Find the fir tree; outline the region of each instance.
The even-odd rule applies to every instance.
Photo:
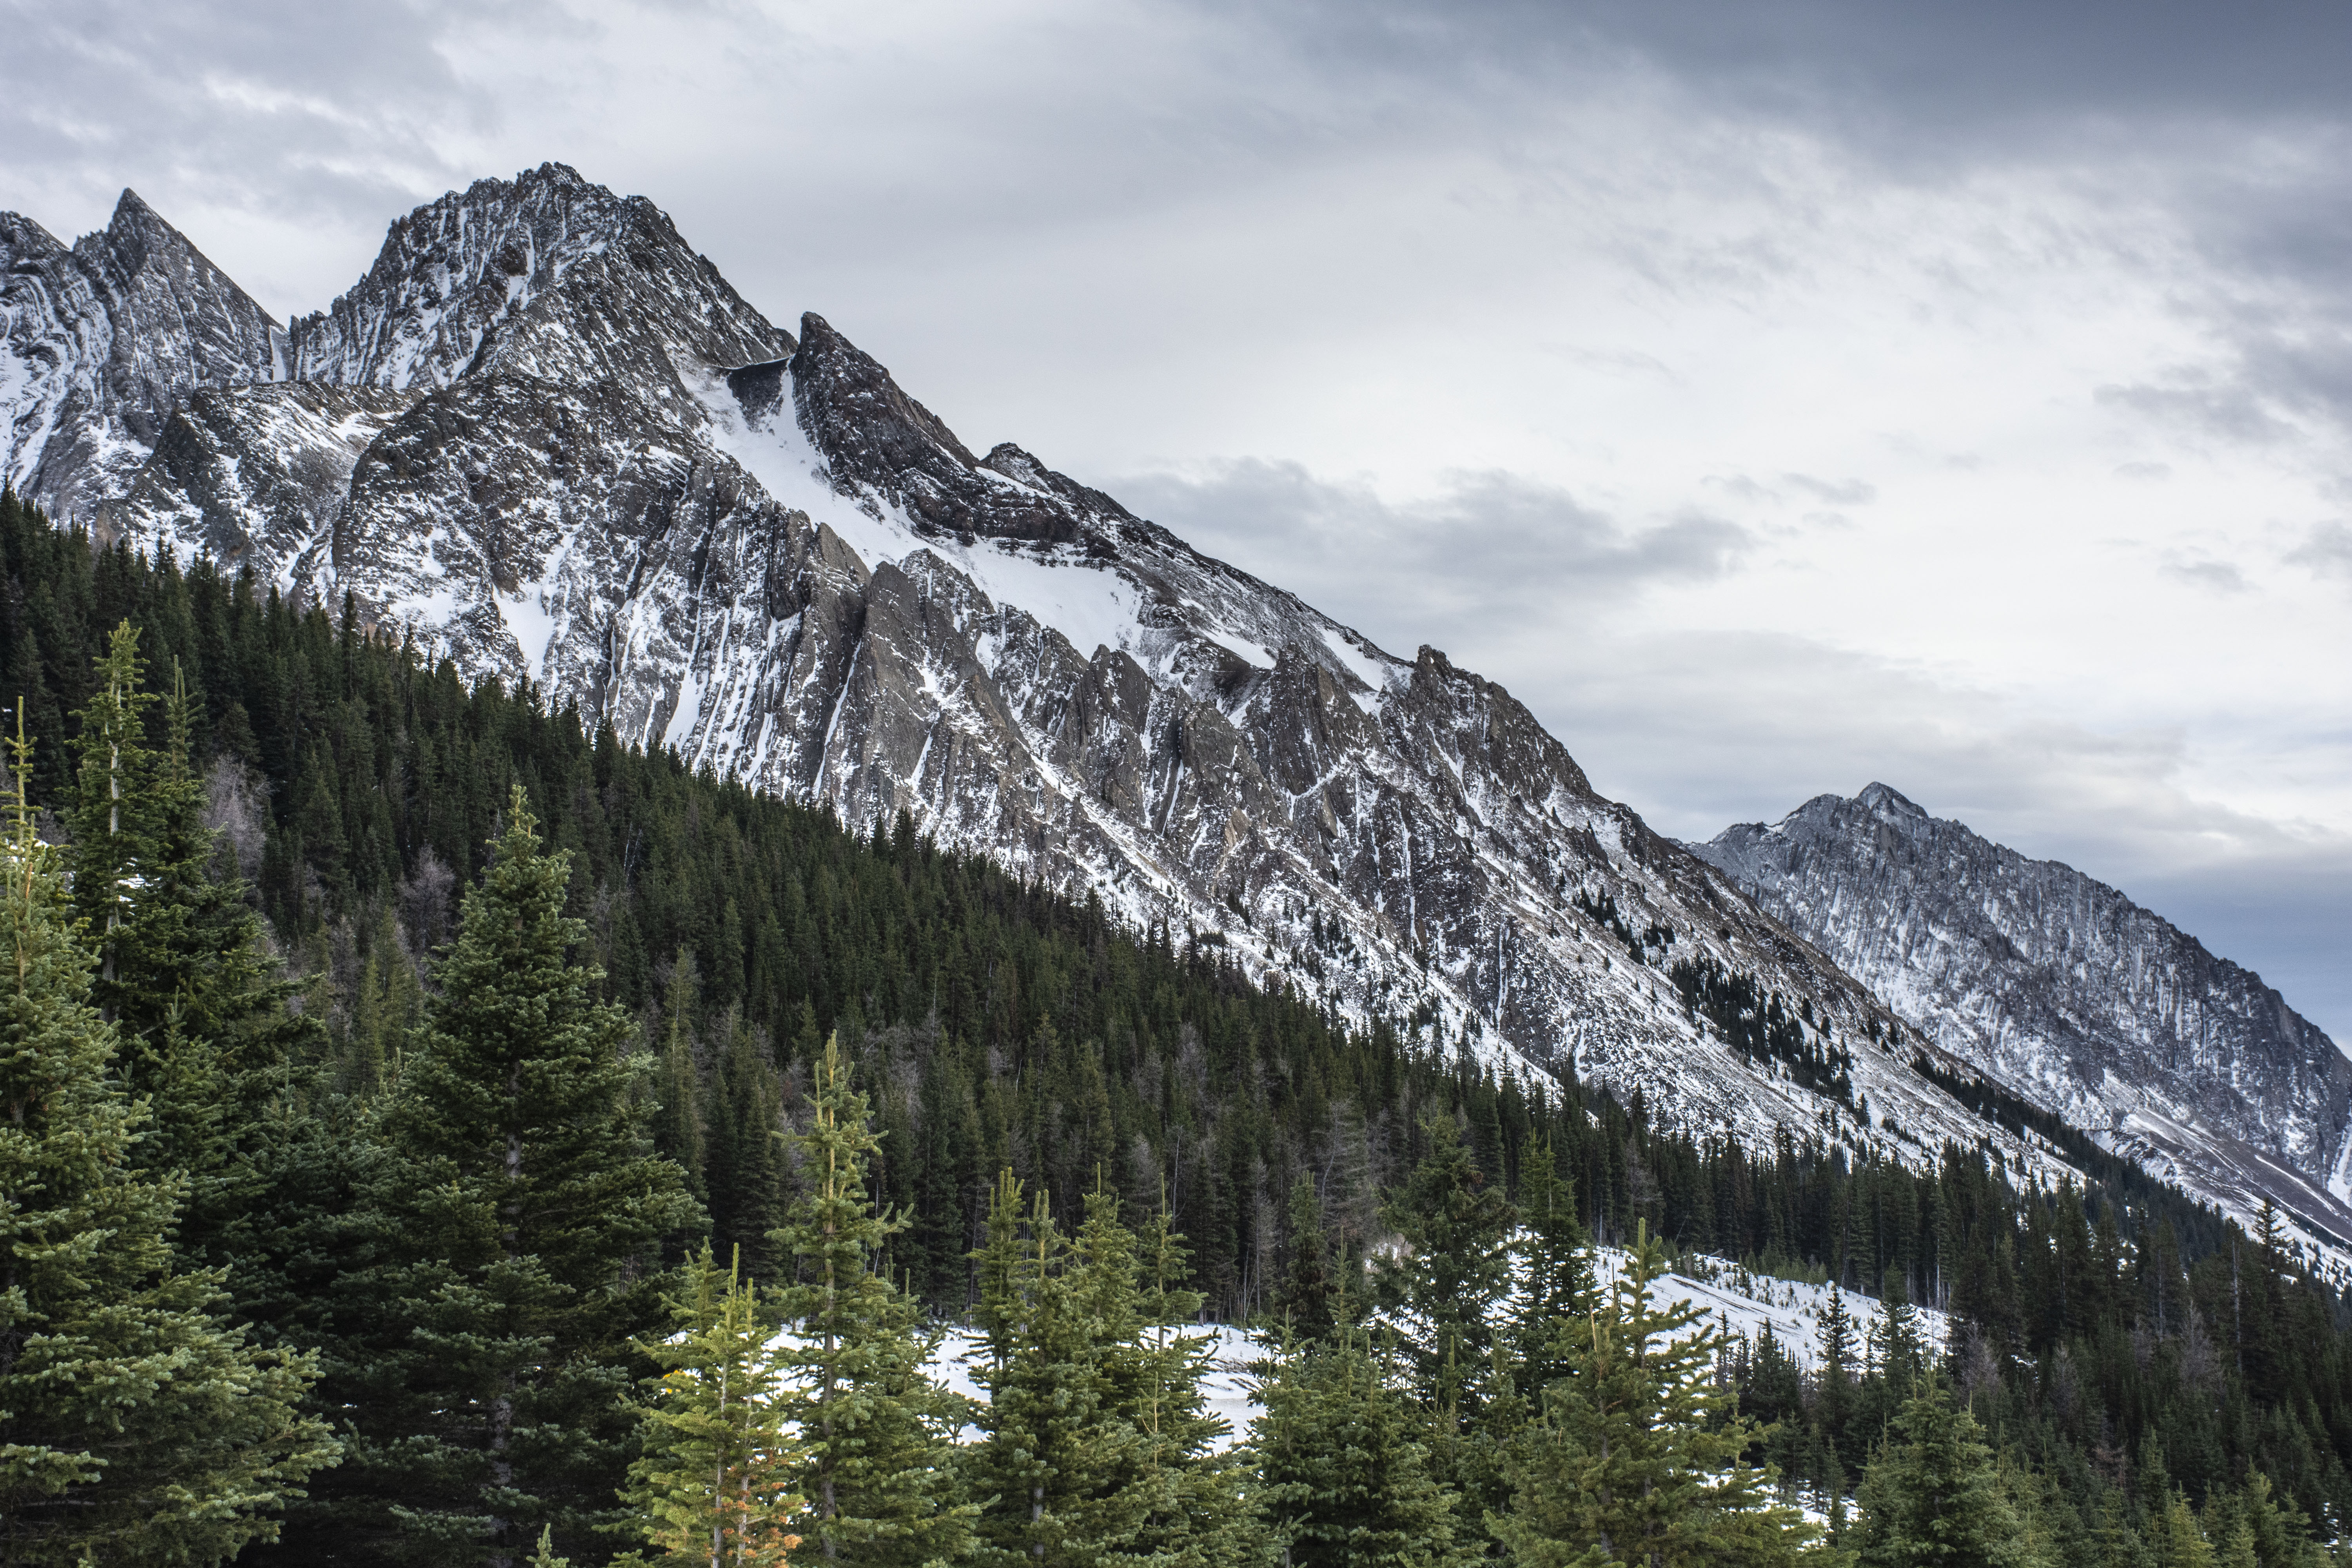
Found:
[[[774,1318],[761,1305],[757,1288],[742,1277],[739,1252],[722,1277],[707,1242],[686,1269],[685,1293],[672,1304],[674,1335],[641,1347],[666,1366],[654,1400],[644,1412],[644,1453],[631,1464],[622,1496],[631,1516],[615,1527],[644,1540],[657,1556],[633,1552],[615,1560],[614,1568],[774,1568],[802,1542],[787,1527],[805,1500],[793,1492],[793,1477],[802,1459],[784,1393],[792,1374],[789,1355],[776,1348]],[[552,1555],[551,1538],[543,1525],[539,1557]]]
[[[1231,1430],[1209,1407],[1202,1385],[1216,1342],[1213,1335],[1185,1331],[1198,1319],[1203,1298],[1186,1287],[1190,1259],[1164,1202],[1136,1246],[1118,1221],[1116,1198],[1097,1185],[1080,1239],[1079,1255],[1088,1261],[1102,1355],[1109,1364],[1105,1415],[1133,1428],[1138,1437],[1126,1486],[1134,1494],[1137,1521],[1132,1536],[1112,1555],[1170,1568],[1209,1568],[1249,1558],[1251,1517],[1240,1494],[1240,1465],[1214,1447]]]
[[[2023,1542],[2022,1525],[1973,1415],[1950,1400],[1939,1376],[1931,1373],[1895,1416],[1891,1437],[1866,1470],[1856,1497],[1861,1515],[1857,1559],[1863,1568],[1922,1568],[1965,1564],[1993,1568],[2023,1568],[2032,1562]]]
[[[341,1401],[352,1410],[352,1454],[323,1526],[344,1551],[394,1562],[512,1563],[548,1524],[561,1543],[609,1516],[634,1435],[622,1405],[633,1360],[630,1340],[663,1316],[651,1246],[695,1215],[677,1165],[650,1152],[630,1094],[632,1025],[623,1009],[593,1000],[597,973],[569,960],[584,930],[562,913],[570,856],[544,851],[519,785],[489,871],[465,897],[457,940],[435,971],[439,988],[381,1128],[392,1154],[373,1198],[391,1258],[373,1277],[373,1321],[362,1342],[342,1346]]]
[[[906,1216],[868,1203],[865,1176],[881,1141],[872,1130],[866,1096],[856,1089],[836,1039],[829,1039],[815,1067],[810,1131],[790,1137],[798,1161],[801,1194],[771,1241],[795,1260],[794,1282],[782,1291],[782,1318],[794,1335],[782,1360],[794,1373],[777,1408],[801,1436],[788,1483],[808,1500],[807,1534],[828,1562],[908,1567],[958,1558],[967,1550],[973,1511],[952,1496],[951,1436],[961,1415],[961,1403],[933,1384],[922,1369],[939,1337],[922,1327],[919,1308],[881,1271],[887,1238],[906,1227]]]
[[[1520,1386],[1537,1394],[1569,1370],[1557,1352],[1563,1327],[1591,1306],[1593,1288],[1589,1238],[1576,1214],[1574,1184],[1561,1175],[1550,1141],[1530,1138],[1521,1151],[1518,1211],[1523,1227],[1517,1240],[1518,1287],[1513,1336]]]
[[[154,823],[153,757],[147,742],[145,712],[157,699],[144,688],[138,629],[126,619],[110,635],[106,654],[97,661],[92,698],[79,716],[77,786],[68,815],[76,850],[73,883],[74,900],[99,955],[94,997],[108,1017],[115,1017],[121,976],[121,945],[124,928],[137,903]]]
[[[1320,1201],[1311,1174],[1302,1171],[1294,1184],[1289,1201],[1287,1234],[1288,1258],[1283,1280],[1273,1305],[1273,1317],[1298,1338],[1311,1341],[1326,1338],[1335,1327],[1334,1300],[1337,1289]]]
[[[1286,1568],[1455,1568],[1471,1555],[1455,1547],[1457,1497],[1434,1480],[1413,1419],[1370,1352],[1369,1335],[1341,1315],[1332,1338],[1318,1342],[1286,1338],[1278,1355],[1264,1367],[1258,1392],[1264,1412],[1252,1422],[1251,1437],[1258,1466],[1253,1497],[1270,1547]]]
[[[1513,1510],[1486,1515],[1488,1528],[1524,1568],[1556,1568],[1618,1560],[1662,1568],[1702,1564],[1787,1563],[1813,1532],[1796,1511],[1768,1500],[1773,1473],[1749,1467],[1745,1455],[1766,1434],[1736,1411],[1737,1394],[1719,1389],[1713,1376],[1723,1332],[1701,1326],[1705,1316],[1687,1300],[1664,1308],[1652,1299],[1654,1286],[1666,1272],[1665,1254],[1643,1224],[1601,1307],[1563,1331],[1572,1374],[1546,1389],[1539,1419],[1512,1454]]]
[[[189,1266],[228,1264],[231,1293],[241,1312],[257,1312],[272,1290],[289,1205],[299,1207],[311,1175],[311,1130],[286,1112],[288,1100],[311,1085],[325,1047],[324,1030],[290,1005],[295,987],[268,952],[266,931],[236,875],[215,875],[215,835],[203,822],[204,785],[194,766],[191,700],[175,663],[172,693],[165,701],[167,747],[158,755],[124,742],[89,747],[76,816],[92,838],[75,847],[78,883],[87,857],[103,879],[123,865],[136,868],[135,897],[103,900],[115,927],[107,951],[118,972],[104,990],[130,1058],[128,1079],[152,1103],[156,1129],[139,1154],[152,1168],[181,1171],[189,1184],[174,1246]],[[120,632],[98,673],[101,696],[86,723],[112,724],[105,694],[141,679],[135,638]],[[127,813],[110,793],[128,784],[139,809]]]
[[[988,1343],[987,1360],[974,1375],[990,1398],[981,1415],[984,1437],[967,1460],[973,1497],[992,1499],[979,1517],[979,1534],[987,1556],[1007,1565],[1021,1561],[1048,1568],[1087,1568],[1139,1537],[1145,1501],[1128,1484],[1139,1470],[1143,1444],[1134,1427],[1106,1410],[1111,1391],[1101,1356],[1100,1323],[1087,1273],[1040,1193],[1023,1215],[1023,1187],[1008,1169],[1001,1177],[992,1203],[987,1239],[976,1254],[982,1293],[976,1317]]]
[[[1489,1385],[1496,1309],[1510,1286],[1509,1237],[1517,1216],[1503,1192],[1487,1182],[1450,1114],[1425,1121],[1429,1150],[1384,1212],[1407,1246],[1403,1259],[1382,1269],[1383,1292],[1414,1331],[1407,1340],[1412,1393],[1432,1421],[1433,1453],[1441,1477],[1453,1479],[1465,1460],[1457,1447],[1474,1429]]]
[[[216,1318],[220,1273],[176,1269],[167,1240],[183,1184],[140,1170],[128,1157],[145,1114],[111,1077],[116,1033],[90,1004],[92,957],[74,936],[51,852],[36,838],[26,801],[31,750],[19,737],[14,830],[0,855],[0,1561],[28,1565],[108,1562],[215,1563],[277,1532],[273,1511],[337,1453],[323,1426],[296,1409],[316,1370],[310,1357],[258,1350]]]

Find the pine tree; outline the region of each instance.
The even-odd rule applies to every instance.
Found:
[[[787,1526],[806,1502],[793,1491],[793,1476],[803,1459],[785,1393],[793,1373],[789,1353],[777,1348],[773,1316],[760,1303],[758,1289],[742,1276],[739,1251],[722,1277],[707,1241],[686,1268],[685,1292],[671,1307],[676,1333],[641,1347],[666,1366],[655,1398],[644,1412],[644,1453],[631,1464],[622,1496],[631,1516],[619,1527],[645,1541],[658,1555],[632,1552],[615,1560],[614,1568],[776,1568],[802,1541]],[[542,1526],[539,1555],[552,1556],[551,1538]]]
[[[1519,1385],[1536,1394],[1569,1370],[1556,1352],[1563,1325],[1584,1313],[1592,1301],[1593,1285],[1589,1238],[1576,1214],[1574,1184],[1561,1175],[1550,1141],[1530,1138],[1521,1151],[1518,1212],[1524,1226],[1517,1241],[1518,1286],[1513,1336]]]
[[[1434,1480],[1413,1419],[1371,1355],[1368,1332],[1347,1321],[1344,1311],[1332,1338],[1319,1342],[1290,1338],[1262,1372],[1259,1396],[1264,1408],[1250,1427],[1258,1468],[1253,1496],[1268,1543],[1285,1568],[1456,1568],[1473,1555],[1456,1547],[1458,1497]]]
[[[1662,1308],[1651,1295],[1668,1268],[1663,1249],[1643,1223],[1602,1306],[1564,1331],[1571,1375],[1546,1389],[1540,1417],[1512,1454],[1513,1509],[1487,1514],[1488,1528],[1524,1568],[1556,1568],[1617,1560],[1668,1568],[1704,1563],[1789,1562],[1814,1531],[1795,1510],[1767,1500],[1773,1473],[1749,1467],[1745,1455],[1768,1434],[1736,1411],[1736,1394],[1718,1388],[1713,1376],[1724,1333],[1703,1326],[1704,1314],[1687,1301]]]
[[[1902,1274],[1895,1268],[1887,1269],[1880,1299],[1879,1329],[1881,1344],[1879,1373],[1890,1390],[1908,1390],[1924,1365],[1925,1346],[1917,1310],[1910,1302]]]
[[[140,1169],[128,1157],[144,1113],[111,1077],[116,1033],[90,1004],[92,956],[75,936],[51,852],[36,838],[26,798],[32,758],[19,732],[14,829],[0,859],[0,1562],[30,1565],[114,1562],[215,1563],[277,1533],[273,1512],[337,1451],[323,1425],[296,1409],[317,1371],[311,1357],[259,1350],[217,1319],[220,1272],[177,1270],[167,1242],[183,1184]]]
[[[1832,1443],[1843,1451],[1842,1458],[1858,1460],[1861,1456],[1846,1448],[1854,1403],[1854,1391],[1851,1370],[1854,1358],[1853,1321],[1839,1283],[1832,1279],[1828,1301],[1822,1310],[1817,1328],[1821,1364],[1817,1384],[1817,1419]]]
[[[1461,1471],[1481,1468],[1461,1448],[1475,1436],[1482,1404],[1489,1394],[1497,1309],[1510,1285],[1509,1238],[1517,1217],[1505,1194],[1487,1182],[1450,1115],[1436,1115],[1423,1123],[1430,1141],[1427,1153],[1387,1206],[1386,1216],[1408,1246],[1402,1260],[1385,1267],[1381,1277],[1386,1301],[1402,1309],[1402,1321],[1414,1331],[1404,1342],[1410,1357],[1412,1392],[1432,1423],[1433,1458],[1440,1478],[1459,1483]]]
[[[985,1436],[967,1458],[972,1497],[993,1499],[978,1518],[984,1556],[1008,1565],[1019,1561],[1048,1568],[1090,1568],[1107,1553],[1136,1540],[1145,1500],[1126,1485],[1139,1470],[1143,1445],[1135,1428],[1106,1409],[1111,1395],[1092,1282],[1040,1193],[1032,1200],[1024,1221],[1022,1184],[1006,1170],[993,1193],[986,1240],[977,1253],[982,1295],[976,1316],[989,1350],[974,1378],[990,1396],[980,1420]]]
[[[795,1259],[795,1281],[782,1291],[782,1319],[794,1336],[781,1358],[793,1373],[777,1408],[801,1438],[787,1480],[808,1502],[807,1535],[828,1562],[908,1567],[958,1558],[967,1550],[974,1510],[955,1500],[950,1460],[961,1403],[933,1384],[922,1369],[939,1337],[922,1327],[920,1309],[882,1272],[887,1238],[906,1227],[906,1216],[868,1203],[865,1177],[881,1141],[871,1129],[867,1097],[856,1089],[835,1037],[815,1064],[810,1130],[790,1137],[799,1163],[801,1194],[770,1240]]]
[[[2022,1542],[2022,1524],[2005,1490],[1998,1468],[1971,1413],[1951,1401],[1938,1375],[1931,1373],[1895,1417],[1892,1436],[1865,1473],[1856,1496],[1861,1514],[1857,1560],[1863,1568],[1914,1568],[1918,1565],[1982,1564],[1984,1568],[2021,1568],[2032,1561]]]
[[[179,1171],[189,1182],[174,1246],[189,1266],[228,1264],[232,1296],[241,1312],[254,1312],[271,1292],[286,1207],[302,1202],[311,1131],[285,1110],[289,1100],[312,1085],[326,1046],[322,1027],[290,1006],[296,984],[280,973],[240,878],[215,875],[215,835],[203,822],[204,787],[193,763],[191,700],[175,664],[173,689],[165,703],[167,745],[160,755],[110,742],[108,766],[86,765],[77,818],[96,837],[102,822],[117,825],[95,858],[102,877],[117,862],[137,868],[135,898],[108,902],[116,976],[105,989],[130,1060],[129,1080],[152,1101],[156,1128],[139,1155],[151,1168]],[[102,692],[140,679],[134,638],[119,633],[100,674]],[[137,812],[121,812],[110,792],[127,784],[138,797]],[[90,845],[76,844],[77,880]]]
[[[1242,1499],[1240,1465],[1214,1447],[1231,1430],[1209,1407],[1202,1385],[1216,1342],[1213,1335],[1187,1331],[1202,1311],[1202,1297],[1184,1285],[1190,1274],[1189,1257],[1164,1203],[1137,1243],[1127,1243],[1114,1197],[1097,1184],[1078,1249],[1083,1259],[1107,1256],[1110,1263],[1090,1268],[1109,1375],[1106,1415],[1132,1427],[1139,1438],[1127,1487],[1134,1493],[1138,1518],[1133,1535],[1113,1556],[1172,1568],[1207,1568],[1244,1561],[1251,1555],[1251,1515]],[[1129,1323],[1129,1339],[1111,1342],[1110,1334]]]
[[[609,1516],[634,1436],[621,1403],[635,1360],[630,1340],[663,1319],[652,1245],[696,1215],[677,1166],[651,1153],[630,1091],[633,1026],[623,1009],[593,999],[597,973],[568,960],[584,928],[563,915],[569,853],[546,853],[519,785],[488,872],[464,898],[458,937],[435,971],[439,988],[380,1126],[387,1157],[371,1198],[387,1258],[368,1280],[373,1321],[339,1348],[336,1402],[352,1412],[351,1456],[307,1549],[394,1562],[513,1563],[547,1524],[562,1544]]]
[[[1301,1340],[1321,1340],[1335,1328],[1334,1301],[1337,1290],[1322,1207],[1312,1175],[1302,1171],[1294,1184],[1289,1201],[1287,1233],[1288,1257],[1282,1282],[1273,1304],[1273,1317]]]
[[[121,945],[124,928],[136,905],[154,826],[154,760],[146,736],[146,711],[157,699],[144,689],[144,666],[138,650],[139,630],[125,619],[110,634],[107,653],[97,661],[92,698],[79,716],[77,786],[68,815],[76,850],[73,882],[74,900],[100,957],[93,994],[110,1019],[117,1011],[121,976]]]
[[[2150,1510],[2148,1568],[2214,1568],[2214,1553],[2185,1494],[2176,1489],[2155,1503]]]
[[[721,1245],[741,1245],[752,1277],[769,1280],[776,1275],[778,1263],[770,1239],[782,1221],[782,1151],[779,1133],[783,1119],[783,1084],[761,1034],[734,1009],[729,1009],[725,1048],[719,1060],[708,1105],[704,1148],[713,1235]]]

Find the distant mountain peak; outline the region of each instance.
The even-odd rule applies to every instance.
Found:
[[[1864,788],[1855,798],[1864,806],[1874,812],[1906,817],[1924,822],[1931,820],[1929,813],[1892,787],[1883,783],[1874,782]]]
[[[1852,800],[1820,795],[1771,827],[1735,826],[1696,849],[1776,917],[1870,986],[1911,1025],[1948,1053],[2243,1217],[2265,1196],[2344,1243],[2352,1242],[2352,1062],[2263,981],[2112,888],[2057,861],[2031,859],[1953,821],[1936,819],[1888,786],[1874,783]]]

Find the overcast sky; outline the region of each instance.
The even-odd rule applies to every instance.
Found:
[[[315,310],[360,276],[392,216],[453,186],[553,159],[662,205],[746,296],[783,324],[819,310],[981,449],[1007,438],[1411,655],[1424,641],[1510,687],[1570,747],[1601,788],[1685,838],[1880,780],[2000,841],[2108,879],[2263,975],[2340,1041],[2352,1044],[2352,8],[2330,5],[1682,3],[1138,4],[1122,1],[664,5],[0,2],[13,85],[0,99],[0,200],[67,237],[98,226],[130,184],[277,312]]]

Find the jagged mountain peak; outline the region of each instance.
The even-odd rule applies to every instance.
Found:
[[[0,216],[0,395],[5,395],[5,479],[57,514],[89,521],[103,503],[126,491],[173,408],[198,387],[243,385],[273,379],[283,367],[283,333],[275,319],[140,197],[126,188],[107,226],[64,247],[37,223],[14,214]]]
[[[1127,513],[1109,500],[1052,473],[1027,454],[1005,443],[993,449],[986,460],[976,458],[942,419],[902,390],[887,370],[813,311],[802,317],[801,345],[790,362],[796,414],[837,484],[870,487],[907,511],[921,531],[970,542],[983,538],[1055,546],[1081,543],[1103,520],[1089,511],[1124,519]]]
[[[1883,783],[1874,782],[1865,786],[1854,799],[1873,812],[1925,822],[1931,820],[1929,813],[1892,787]]]
[[[446,386],[467,374],[501,370],[574,381],[615,377],[672,383],[656,388],[676,413],[686,409],[675,374],[662,377],[663,362],[729,366],[789,355],[794,341],[741,300],[709,260],[688,247],[666,213],[642,196],[621,197],[563,164],[547,163],[507,180],[485,180],[418,207],[393,224],[368,275],[326,310],[301,319],[292,326],[295,378],[398,390]]]

